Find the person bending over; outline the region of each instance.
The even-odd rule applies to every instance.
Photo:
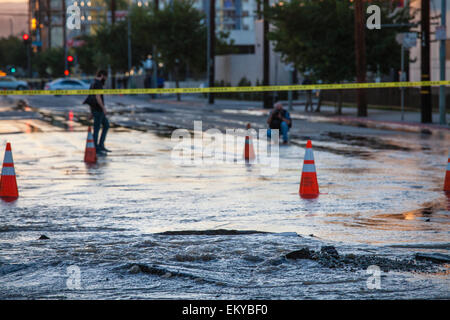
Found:
[[[288,111],[284,109],[282,103],[278,102],[275,105],[267,121],[269,128],[267,131],[267,136],[269,140],[271,137],[271,130],[276,129],[280,130],[283,140],[283,144],[288,144],[288,132],[292,125],[291,117]]]

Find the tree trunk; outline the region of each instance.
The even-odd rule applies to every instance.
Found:
[[[337,114],[340,115],[342,114],[342,106],[343,94],[342,90],[338,90],[338,101]]]
[[[175,76],[176,88],[179,88],[179,76],[178,67],[175,67]],[[181,97],[179,93],[176,94],[177,98],[177,101],[181,101]]]

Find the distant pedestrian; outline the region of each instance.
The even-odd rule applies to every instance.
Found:
[[[312,90],[305,90],[306,97],[305,106],[305,112],[307,112],[309,108],[313,111],[312,92]],[[312,83],[307,74],[302,84],[305,85],[311,85]]]
[[[97,154],[100,155],[104,155],[111,150],[106,149],[104,144],[109,127],[109,122],[107,118],[107,112],[105,107],[103,94],[96,94],[94,95],[89,95],[83,103],[89,105],[91,110],[92,116],[94,120],[94,129],[93,136]],[[90,89],[102,89],[106,81],[107,77],[107,72],[104,70],[99,70],[96,75],[96,77],[90,87]],[[101,126],[103,127],[100,139],[98,142],[99,131]]]
[[[267,121],[269,125],[269,129],[267,131],[267,136],[270,140],[271,136],[271,130],[276,129],[280,130],[283,138],[283,144],[288,144],[288,132],[292,125],[292,121],[290,115],[288,111],[284,109],[282,103],[278,102],[275,105]]]
[[[163,77],[161,76],[160,76],[157,78],[158,88],[164,88],[164,82],[165,82]]]
[[[320,110],[323,98],[322,90],[318,89],[320,90],[317,90],[316,94],[317,98],[317,104],[315,112],[320,112]],[[318,80],[317,82],[318,84],[322,84],[322,80]]]

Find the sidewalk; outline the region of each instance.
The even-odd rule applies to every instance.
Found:
[[[429,124],[425,124],[421,123],[421,113],[408,111],[404,113],[404,121],[401,120],[401,111],[393,110],[385,110],[368,108],[368,117],[356,117],[357,108],[342,107],[342,115],[336,115],[334,106],[326,105],[322,105],[320,113],[304,111],[304,100],[295,100],[291,111],[288,107],[288,101],[280,101],[284,106],[285,109],[290,111],[292,118],[297,119],[308,120],[321,122],[331,122],[344,125],[359,126],[364,126],[370,128],[410,132],[420,132],[425,133],[429,131],[450,131],[450,114],[446,113],[447,125],[439,125],[439,113],[432,113],[433,123]],[[258,101],[244,101],[221,99],[215,99],[214,105],[208,105],[206,99],[202,99],[198,97],[186,95],[182,97],[182,102],[193,102],[206,105],[208,109],[224,109],[259,110],[263,109],[262,102]],[[167,98],[155,100],[159,102],[169,99]],[[317,100],[313,100],[314,108],[317,104]]]
[[[368,109],[368,117],[356,117],[356,108],[342,108],[342,115],[335,115],[335,108],[331,106],[321,106],[321,113],[305,113],[303,107],[294,107],[293,115],[299,115],[317,121],[327,121],[349,125],[367,126],[371,128],[395,130],[396,131],[418,132],[437,131],[450,131],[450,125],[439,125],[439,113],[433,113],[433,123],[425,124],[421,123],[421,112],[404,112],[404,121],[401,120],[401,111],[393,110]],[[450,115],[446,114],[447,123],[450,123]]]

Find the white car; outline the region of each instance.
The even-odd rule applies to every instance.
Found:
[[[15,78],[16,77],[10,76],[2,76],[4,77],[0,77],[0,89],[5,90],[25,90],[29,89],[28,83],[24,81],[20,81]]]
[[[89,89],[90,87],[89,83],[87,83],[83,81],[78,79],[66,78],[61,78],[50,82],[45,85],[44,89],[47,90],[82,90]]]

